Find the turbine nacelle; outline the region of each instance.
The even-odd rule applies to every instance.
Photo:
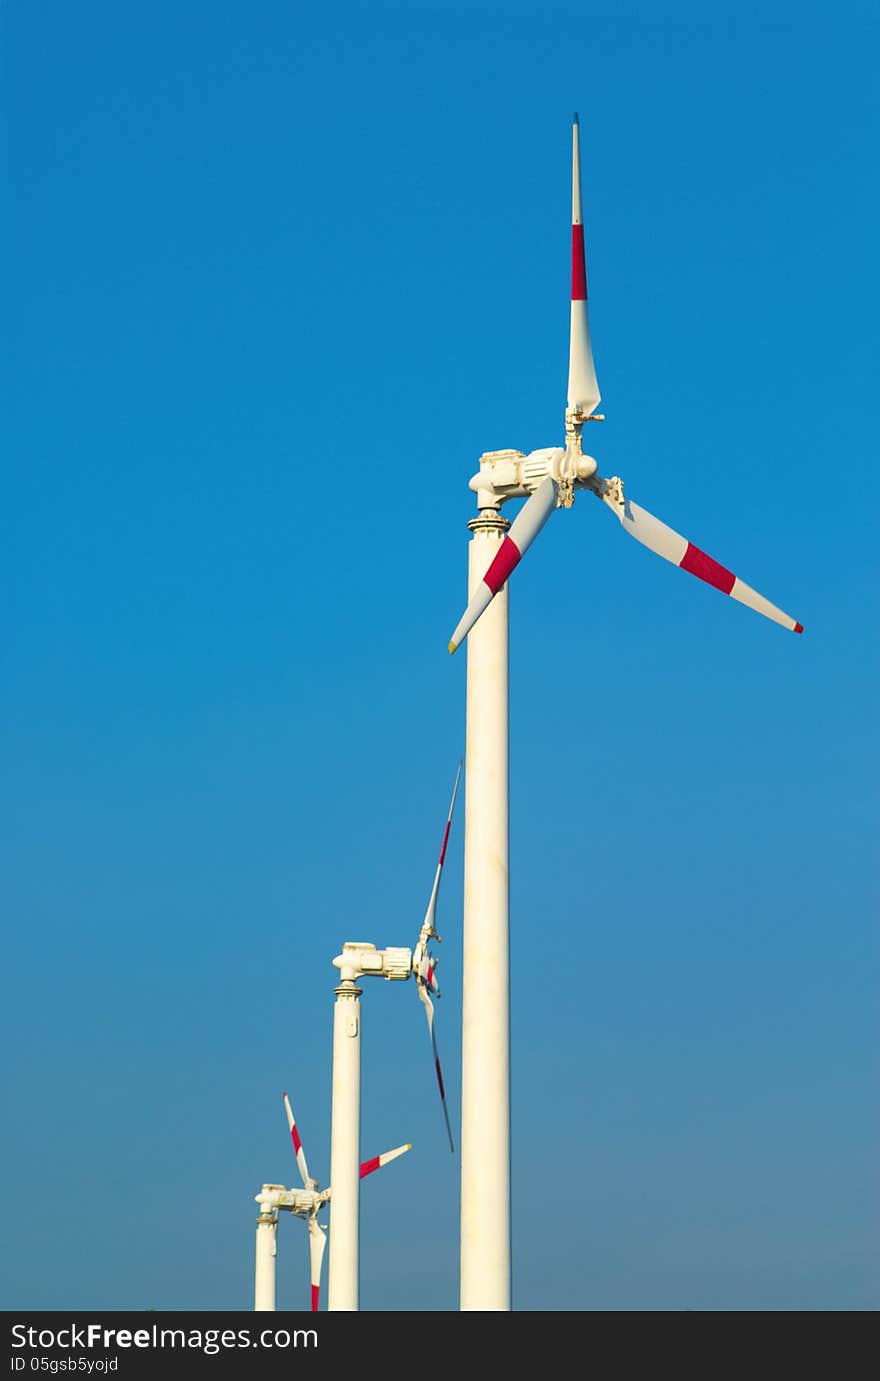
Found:
[[[513,450],[487,452],[480,457],[480,470],[469,480],[469,486],[477,495],[478,509],[496,509],[511,498],[530,497],[549,476],[564,492],[588,484],[597,471],[597,460],[581,451],[578,437],[577,444],[563,448],[559,447],[538,449],[528,454]]]
[[[411,977],[413,956],[411,949],[390,947],[382,950],[367,942],[344,942],[342,953],[333,959],[332,964],[339,969],[342,980],[346,982],[356,982],[363,977],[376,976],[391,980],[402,981]]]
[[[308,1217],[330,1200],[330,1190],[306,1189],[288,1189],[283,1186],[272,1184],[264,1184],[259,1195],[255,1196],[255,1201],[260,1205],[262,1213],[271,1214],[283,1209],[301,1217]]]

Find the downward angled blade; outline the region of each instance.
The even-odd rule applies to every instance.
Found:
[[[449,643],[449,652],[453,654],[506,581],[547,521],[557,505],[558,485],[548,474],[522,507],[484,576],[472,595],[467,608],[455,630]]]
[[[453,791],[432,889],[422,928],[422,935],[426,937],[436,936],[435,924],[436,908],[440,882],[457,794],[460,779],[462,763],[459,761]]]
[[[360,1168],[360,1178],[362,1179],[380,1169],[393,1160],[406,1153],[412,1149],[412,1144],[408,1143],[361,1163]]]
[[[626,532],[661,557],[791,631],[802,634],[803,626],[685,538],[624,496],[621,482],[616,478],[605,482],[604,501],[616,514]]]
[[[300,1137],[295,1122],[287,1093],[282,1094],[289,1127],[298,1166],[304,1186],[308,1188],[310,1183],[310,1179],[306,1160]]]
[[[434,977],[433,967],[429,960],[425,977],[417,976],[417,980],[419,995],[425,1007],[434,1060],[435,1070],[446,1126],[451,1152],[455,1150],[442,1072],[434,1029],[434,1014],[433,1005],[429,992],[429,986],[436,988]]]
[[[568,410],[586,416],[593,412],[600,400],[591,347],[588,310],[584,236],[581,206],[579,140],[579,119],[575,113],[573,124],[572,181],[572,269],[569,378],[568,383]]]
[[[318,1223],[316,1214],[311,1215],[308,1223],[309,1233],[311,1298],[311,1312],[317,1312],[319,1308],[320,1287],[322,1264],[326,1242],[326,1230]]]

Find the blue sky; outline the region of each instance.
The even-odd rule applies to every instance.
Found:
[[[871,906],[876,811],[876,19],[867,5],[337,5],[322,12],[255,0],[207,5],[51,3],[3,6],[4,461],[2,771],[7,1132],[0,1145],[7,1253],[0,1284],[5,1308],[249,1308],[255,1194],[263,1181],[295,1178],[280,1096],[288,1088],[314,1173],[328,1176],[332,958],[346,938],[405,946],[417,937],[463,731],[465,659],[444,649],[464,602],[469,477],[482,450],[559,444],[567,373],[570,111],[580,110],[593,342],[606,422],[589,436],[603,473],[805,623],[796,639],[639,549],[588,496],[552,521],[512,586],[511,800],[515,1306],[524,1309],[866,1309],[876,1306]],[[372,1309],[456,1308],[458,1165],[447,1150],[421,1010],[413,987],[375,984],[364,993],[363,1153],[413,1140],[415,1151],[363,1186],[362,1307]],[[458,1125],[462,818],[456,821],[441,901],[441,1046]],[[307,1301],[306,1233],[285,1220],[279,1248],[279,1308]]]

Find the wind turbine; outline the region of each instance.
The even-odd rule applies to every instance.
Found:
[[[366,942],[346,942],[333,963],[340,971],[340,983],[335,989],[332,1092],[331,1169],[332,1188],[328,1304],[329,1311],[354,1311],[358,1310],[359,1270],[359,1185],[361,1026],[359,980],[372,975],[391,981],[405,981],[414,976],[420,999],[425,1006],[436,1073],[450,1147],[454,1147],[434,1028],[432,996],[439,996],[435,960],[427,950],[430,939],[441,940],[435,928],[437,898],[461,771],[459,763],[431,894],[415,948],[379,948]]]
[[[261,1209],[257,1222],[255,1283],[255,1311],[275,1311],[275,1264],[277,1252],[277,1228],[281,1210],[308,1221],[311,1293],[310,1300],[312,1312],[319,1309],[321,1271],[326,1241],[326,1229],[318,1220],[319,1212],[332,1198],[331,1186],[321,1191],[317,1180],[310,1176],[304,1151],[286,1091],[283,1099],[297,1164],[304,1188],[287,1190],[283,1185],[264,1184],[255,1198]],[[412,1149],[412,1144],[406,1144],[363,1162],[360,1166],[360,1178],[364,1178]]]
[[[478,517],[470,521],[468,605],[449,642],[450,654],[468,637],[466,751],[469,768],[465,831],[461,1174],[461,1310],[505,1310],[510,1308],[510,1177],[508,883],[508,577],[556,508],[571,508],[576,489],[587,488],[616,515],[624,531],[663,558],[792,631],[802,633],[802,626],[707,554],[625,496],[620,478],[602,479],[595,459],[582,451],[583,425],[603,418],[595,412],[600,399],[591,349],[580,183],[578,115],[574,117],[572,136],[572,266],[569,369],[564,446],[524,453],[513,450],[486,452],[468,486],[477,494]],[[500,514],[502,503],[521,496],[527,499],[511,527]]]

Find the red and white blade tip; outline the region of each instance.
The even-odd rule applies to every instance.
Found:
[[[798,634],[803,634],[803,625],[768,600],[739,578],[731,571],[671,528],[630,500],[622,498],[622,489],[618,491],[617,502],[612,499],[609,504],[618,517],[624,530],[645,546],[669,562],[780,625]]]
[[[434,924],[441,877],[445,859],[462,767],[462,759],[458,763],[454,786],[449,808],[433,883],[422,927],[421,936],[427,935],[436,935]]]
[[[301,1140],[292,1111],[286,1090],[283,1095],[283,1100],[296,1159],[304,1185],[307,1185],[309,1178],[308,1168]]]
[[[600,397],[592,354],[587,301],[588,297],[581,195],[579,133],[579,119],[575,112],[572,133],[572,262],[571,285],[570,352],[567,406],[569,410],[587,416],[593,412],[600,401]]]
[[[454,1153],[455,1148],[445,1091],[445,1089],[439,1056],[436,1053],[436,1044],[435,1046],[435,1071],[440,1094],[450,1148],[450,1152]]]
[[[326,1243],[325,1229],[317,1222],[316,1217],[311,1217],[309,1222],[310,1274],[311,1296],[311,1311],[316,1312],[319,1308],[321,1269]]]
[[[408,1143],[361,1163],[360,1168],[360,1175],[361,1179],[376,1171],[395,1159],[411,1150],[412,1144]]]
[[[557,484],[548,474],[524,504],[506,535],[481,582],[476,587],[465,612],[456,628],[448,645],[449,654],[453,654],[504,584],[557,506]]]
[[[451,799],[442,843],[438,863],[438,867],[442,868],[444,862],[459,784],[462,767],[462,759],[459,758],[453,791]]]

